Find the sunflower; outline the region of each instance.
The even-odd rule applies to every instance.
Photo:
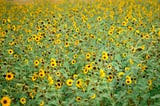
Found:
[[[67,86],[72,86],[73,82],[73,80],[72,79],[68,79],[66,82]]]
[[[46,75],[45,74],[44,72],[39,72],[39,77],[42,78]]]
[[[8,54],[12,55],[14,52],[12,49],[9,49],[8,52]]]
[[[20,103],[22,104],[26,104],[26,98],[22,97],[21,99],[20,97]]]
[[[82,88],[82,83],[83,85],[82,79],[78,79],[76,82],[76,86],[79,88]]]
[[[113,33],[112,29],[111,31],[110,29],[108,32],[108,35],[112,35]]]
[[[122,26],[126,26],[127,23],[124,21],[122,22]]]
[[[69,47],[69,42],[65,42],[65,47]]]
[[[53,85],[54,84],[54,80],[53,79],[51,80],[47,80],[49,81],[49,85]]]
[[[0,102],[1,102],[2,106],[10,106],[11,104],[11,99],[7,96],[6,96],[2,97],[2,98]]]
[[[77,102],[80,102],[81,98],[82,97],[77,96],[76,99]]]
[[[146,59],[149,59],[150,57],[150,55],[148,53],[146,56]]]
[[[76,28],[76,32],[79,32],[79,28]]]
[[[108,60],[108,53],[106,52],[102,52],[102,60]]]
[[[108,64],[107,67],[108,69],[112,69],[112,65],[110,64]]]
[[[44,106],[44,101],[41,101],[39,105],[40,106]]]
[[[89,98],[94,99],[96,98],[96,94],[94,94]]]
[[[18,58],[18,55],[16,54],[14,54],[14,58]]]
[[[38,66],[39,65],[39,61],[37,60],[35,60],[34,63],[35,66]]]
[[[84,68],[83,71],[84,74],[87,74],[88,73],[88,69],[86,68]]]
[[[151,86],[152,84],[152,80],[148,80],[148,85]]]
[[[37,75],[33,75],[31,79],[33,80],[31,81],[35,81],[37,79]]]
[[[100,77],[103,78],[104,78],[106,74],[105,74],[104,70],[100,69]]]
[[[92,64],[89,64],[85,66],[85,69],[90,70],[92,70],[93,66],[92,68]]]
[[[113,78],[113,75],[109,75],[108,77],[107,75],[107,82],[112,82]]]
[[[129,71],[130,69],[130,67],[125,67],[125,71]]]
[[[124,58],[128,55],[125,53],[123,53],[122,56]]]
[[[58,77],[62,75],[61,74],[58,70],[56,73],[56,77],[57,75]]]
[[[60,89],[62,87],[62,83],[60,82],[56,82],[55,86],[56,86],[57,89]]]
[[[76,74],[75,74],[73,75],[73,79],[75,79],[79,76]]]
[[[118,74],[118,78],[122,78],[124,74],[124,72],[119,72]]]
[[[73,57],[76,58],[79,56],[76,54],[75,53]]]
[[[89,59],[91,57],[90,53],[87,53],[86,55],[86,59]]]
[[[8,72],[6,75],[5,79],[8,80],[8,81],[13,79],[14,78],[14,74],[12,72]]]
[[[127,89],[127,93],[130,94],[133,92],[130,88],[128,91]]]
[[[129,79],[126,79],[126,84],[129,85],[133,82],[132,81],[131,78],[127,78]]]
[[[77,63],[75,62],[77,61],[73,59],[71,62],[73,64]]]
[[[97,21],[102,21],[102,19],[99,15],[99,17],[97,17]]]
[[[56,61],[53,57],[52,59],[51,57],[50,62],[56,62]]]
[[[58,66],[57,65],[57,63],[55,62],[51,62],[51,66],[54,67]]]

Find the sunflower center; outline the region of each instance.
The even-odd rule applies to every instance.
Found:
[[[6,104],[7,104],[7,100],[4,100],[3,103]]]
[[[8,78],[11,78],[11,75],[8,75]]]

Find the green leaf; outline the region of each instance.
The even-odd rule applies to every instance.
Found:
[[[156,95],[151,97],[151,99],[156,99],[160,98],[160,94],[158,94]]]

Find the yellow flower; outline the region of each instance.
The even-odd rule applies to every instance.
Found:
[[[11,99],[7,96],[3,96],[0,102],[1,102],[2,106],[10,106],[11,104]]]
[[[97,17],[97,21],[102,21],[102,19],[99,15],[99,17]]]
[[[31,81],[35,81],[37,78],[38,76],[35,72],[34,74],[31,79],[33,80]]]
[[[125,53],[123,53],[122,56],[124,58],[128,55]]]
[[[11,49],[9,49],[8,52],[8,54],[11,54],[9,55],[13,54],[14,51]]]
[[[52,59],[51,57],[50,62],[56,62],[56,61],[53,57]]]
[[[107,75],[107,82],[112,82],[113,78],[113,75],[109,75],[108,77]]]
[[[56,67],[57,65],[57,63],[55,61],[50,63],[51,65],[51,67]]]
[[[134,64],[133,60],[131,59],[129,60],[130,64]]]
[[[127,75],[126,78],[127,79],[131,79],[131,77]]]
[[[146,59],[149,59],[150,57],[150,55],[148,53],[146,56]]]
[[[106,52],[102,52],[102,60],[108,60],[108,53]]]
[[[20,103],[22,104],[26,104],[26,98],[22,97],[21,99],[20,97]]]
[[[89,59],[91,57],[90,53],[87,53],[86,55],[86,59]]]
[[[35,66],[38,66],[39,65],[39,61],[37,60],[35,60],[34,63]]]
[[[148,85],[151,86],[152,86],[152,80],[148,80]]]
[[[56,73],[56,77],[57,75],[58,77],[62,75],[61,74],[58,70]]]
[[[129,77],[129,79],[126,79],[126,84],[129,85],[133,82],[132,81]]]
[[[14,54],[14,58],[18,58],[18,55],[16,54]]]
[[[48,80],[52,80],[52,78],[49,74],[48,76]]]
[[[96,98],[96,94],[94,94],[89,98],[94,99]]]
[[[111,31],[110,29],[108,32],[108,35],[112,35],[113,33],[112,29]]]
[[[75,74],[73,75],[73,79],[75,79],[79,76],[76,74]]]
[[[127,93],[130,94],[132,93],[132,90],[127,90]]]
[[[89,24],[87,24],[87,28],[90,29],[91,29],[91,25]]]
[[[140,31],[138,30],[136,30],[136,33],[140,33]]]
[[[143,51],[145,49],[145,45],[142,45],[141,48]]]
[[[133,27],[129,26],[127,26],[128,30],[131,30],[129,31],[133,30]]]
[[[41,101],[39,105],[40,106],[44,106],[44,101]]]
[[[73,82],[73,80],[72,79],[68,79],[66,82],[67,86],[72,86]]]
[[[85,66],[85,69],[90,70],[92,69],[92,64],[89,64]]]
[[[45,72],[41,71],[40,73],[39,71],[39,77],[42,78],[45,76]]]
[[[76,32],[79,32],[79,28],[76,28]]]
[[[116,28],[113,26],[111,26],[110,29],[112,31]]]
[[[125,67],[125,71],[129,71],[131,69],[129,67]]]
[[[71,64],[75,64],[76,62],[77,61],[73,59],[71,62]]]
[[[112,65],[110,64],[108,64],[107,67],[108,69],[112,69]]]
[[[76,58],[79,56],[76,54],[75,53],[73,57]]]
[[[81,98],[82,97],[77,96],[76,99],[77,102],[80,102]]]
[[[54,84],[54,80],[49,80],[49,85],[53,85]]]
[[[127,23],[124,21],[122,22],[122,26],[126,26]]]
[[[105,74],[104,70],[100,69],[100,77],[103,78],[104,78],[106,74]]]
[[[69,42],[65,42],[65,47],[69,47]]]
[[[141,68],[141,71],[145,71],[147,68],[146,64],[145,66],[144,64]]]
[[[138,64],[137,67],[142,67],[142,64]]]
[[[149,34],[146,34],[145,37],[147,39],[151,38],[150,37]]]
[[[84,74],[87,74],[88,73],[88,69],[86,68],[84,68],[83,71]]]
[[[76,86],[79,88],[82,88],[82,83],[83,85],[82,79],[78,79],[76,82]]]
[[[79,40],[76,40],[74,43],[75,47],[76,46],[79,44]]]
[[[56,82],[55,86],[56,86],[57,89],[60,89],[62,87],[62,83],[60,82]]]
[[[5,77],[5,79],[9,81],[13,79],[14,78],[14,74],[12,72],[8,72]]]
[[[124,74],[124,72],[119,72],[118,75],[119,78],[122,78]]]

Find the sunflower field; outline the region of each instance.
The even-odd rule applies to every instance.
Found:
[[[160,0],[0,0],[0,106],[160,106]]]

